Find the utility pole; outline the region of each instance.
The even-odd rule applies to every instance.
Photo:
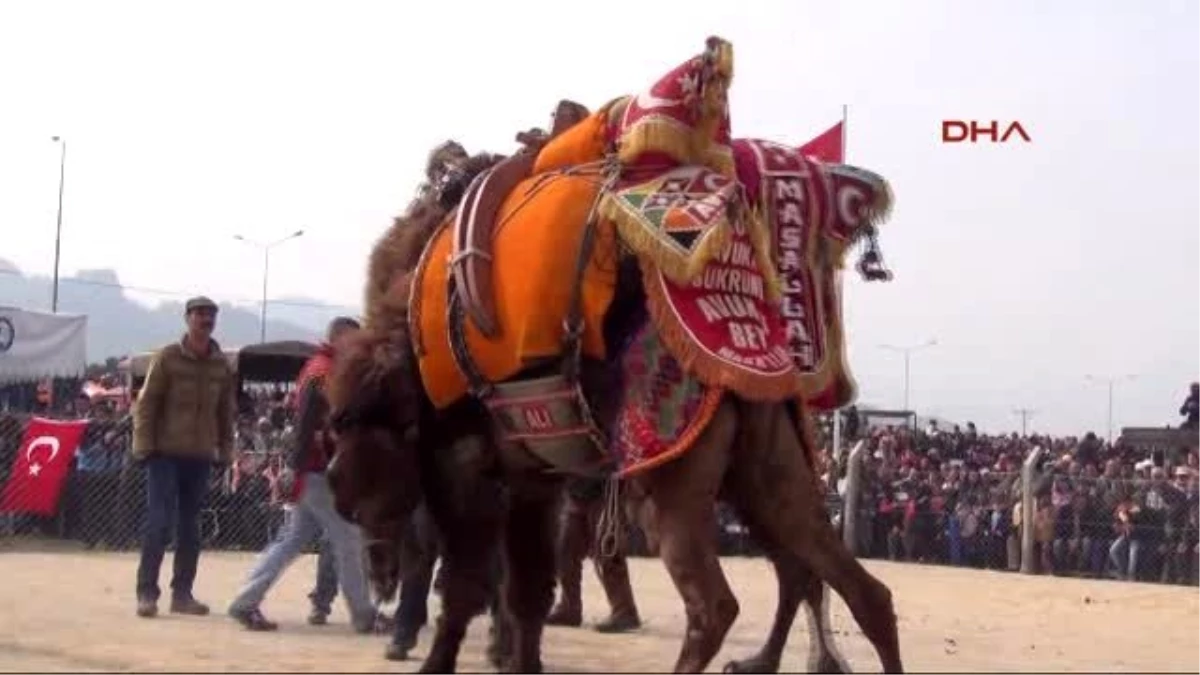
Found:
[[[1107,389],[1107,429],[1108,427],[1107,439],[1110,446],[1113,440],[1114,412],[1114,391],[1116,383],[1131,381],[1136,379],[1137,375],[1133,374],[1128,374],[1116,376],[1094,376],[1089,374],[1085,376],[1086,380],[1094,383],[1106,385]]]
[[[1028,420],[1038,412],[1034,409],[1028,408],[1018,408],[1013,411],[1014,414],[1020,416],[1021,420],[1021,433],[1022,437],[1027,436]]]

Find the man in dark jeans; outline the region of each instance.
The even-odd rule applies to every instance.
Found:
[[[157,616],[158,581],[160,569],[170,535],[172,516],[177,522],[170,612],[204,616],[210,609],[192,596],[200,550],[199,514],[206,499],[211,465],[215,462],[227,463],[232,455],[234,401],[232,369],[213,337],[218,306],[206,297],[188,299],[185,308],[187,331],[180,341],[165,346],[154,356],[134,411],[133,457],[146,465],[146,511],[144,537],[137,575],[137,615],[147,618]]]

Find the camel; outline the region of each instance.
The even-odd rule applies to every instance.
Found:
[[[422,672],[452,672],[467,625],[486,599],[488,553],[498,540],[504,562],[503,600],[507,625],[507,669],[540,673],[542,629],[553,599],[555,518],[563,478],[547,472],[546,460],[498,428],[477,381],[467,387],[474,395],[437,400],[436,381],[427,377],[413,320],[423,270],[438,270],[449,279],[454,262],[429,253],[459,200],[495,162],[493,157],[457,157],[454,170],[427,172],[435,185],[379,243],[371,259],[367,327],[353,349],[339,359],[331,387],[339,450],[328,472],[340,513],[364,526],[374,540],[389,540],[423,498],[444,535],[446,578],[442,614]],[[626,479],[686,607],[687,629],[674,671],[699,673],[711,663],[738,613],[738,603],[721,570],[713,539],[715,503],[721,498],[734,506],[773,563],[779,580],[780,602],[770,638],[758,656],[726,665],[729,672],[777,668],[791,622],[803,597],[813,610],[819,669],[841,668],[825,639],[823,580],[843,598],[888,672],[902,672],[892,593],[855,560],[830,525],[812,463],[811,433],[802,401],[791,395],[791,365],[776,378],[778,390],[764,396],[722,379],[729,388],[712,386],[710,418],[685,451]],[[661,321],[647,311],[656,281],[644,259],[624,251],[616,264],[611,303],[603,303],[602,324],[632,328],[656,340]],[[606,429],[621,412],[621,350],[613,344],[607,357],[576,350],[575,377],[597,427]],[[519,368],[503,380],[518,382],[543,377],[558,366],[541,362]],[[465,310],[482,330],[490,319],[478,302]],[[580,240],[588,241],[596,220],[594,207]],[[637,105],[626,99],[599,112],[611,117],[614,105]],[[871,231],[865,226],[851,232],[851,241]],[[632,242],[628,228],[620,233],[623,245]],[[689,148],[692,159],[708,151]],[[447,291],[451,309],[459,297]]]
[[[420,500],[432,495],[454,495],[434,498],[438,520],[457,546],[442,551],[448,580],[437,638],[422,672],[452,672],[457,648],[444,636],[443,625],[460,627],[451,634],[463,635],[467,620],[478,612],[486,594],[486,575],[472,563],[486,558],[501,523],[497,519],[503,499],[482,475],[495,469],[491,462],[469,466],[466,462],[479,462],[491,441],[488,435],[468,426],[487,422],[481,412],[462,409],[440,421],[435,428],[456,429],[454,440],[427,440],[419,452],[405,456],[390,429],[381,425],[365,429],[339,431],[343,448],[330,474],[341,503],[348,492],[353,493],[354,506],[339,503],[340,512],[367,528],[374,542],[391,543],[394,531]],[[810,611],[810,672],[847,672],[828,638],[823,587],[816,577],[743,507],[737,511],[771,561],[778,575],[779,603],[767,643],[755,656],[726,664],[725,672],[777,672],[791,625],[802,601],[807,600]],[[369,548],[376,587],[393,588],[400,569],[391,557],[396,547],[385,545]],[[361,475],[396,479],[425,476],[402,488],[403,480],[384,483],[374,490],[359,488]],[[709,518],[702,514],[694,528],[700,536],[711,531]],[[369,360],[352,353],[344,362],[348,368],[369,364]],[[538,669],[531,664],[513,664],[512,672],[532,672]],[[495,664],[500,662],[494,655],[508,651],[502,645],[488,648]],[[657,533],[672,526],[656,520],[648,528]],[[677,664],[678,672],[704,669],[698,662],[693,666]],[[372,336],[364,334],[363,353],[370,353]],[[647,500],[655,510],[670,509],[669,504]],[[425,465],[425,472],[412,470],[411,460]],[[510,557],[506,570],[523,563]],[[548,599],[553,580],[548,578],[545,587]],[[655,547],[661,551],[662,541],[656,536]],[[632,499],[630,508],[637,511],[639,504]],[[546,505],[543,512],[552,513],[554,507]],[[465,480],[471,487],[458,487]],[[463,586],[463,575],[471,583]],[[725,616],[730,625],[734,616]],[[509,546],[508,554],[519,546]]]

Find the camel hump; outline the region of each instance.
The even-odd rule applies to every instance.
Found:
[[[492,275],[493,259],[493,242],[501,207],[517,185],[539,171],[536,166],[542,153],[590,117],[588,109],[581,104],[563,99],[554,109],[549,136],[537,129],[518,134],[518,140],[524,144],[522,150],[504,160],[477,178],[467,189],[454,220],[452,259],[454,280],[463,302],[463,309],[484,336],[494,339],[498,332]],[[589,148],[564,153],[565,157],[584,158]],[[567,139],[568,148],[574,148],[581,138]],[[581,139],[589,138],[585,132]]]

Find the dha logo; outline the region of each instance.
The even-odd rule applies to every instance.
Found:
[[[986,121],[972,120],[942,120],[942,143],[960,143],[964,142],[978,143],[982,137],[988,142],[995,144],[1022,141],[1026,143],[1031,143],[1031,138],[1020,121],[1013,121],[1004,125],[1000,122],[995,120]]]

